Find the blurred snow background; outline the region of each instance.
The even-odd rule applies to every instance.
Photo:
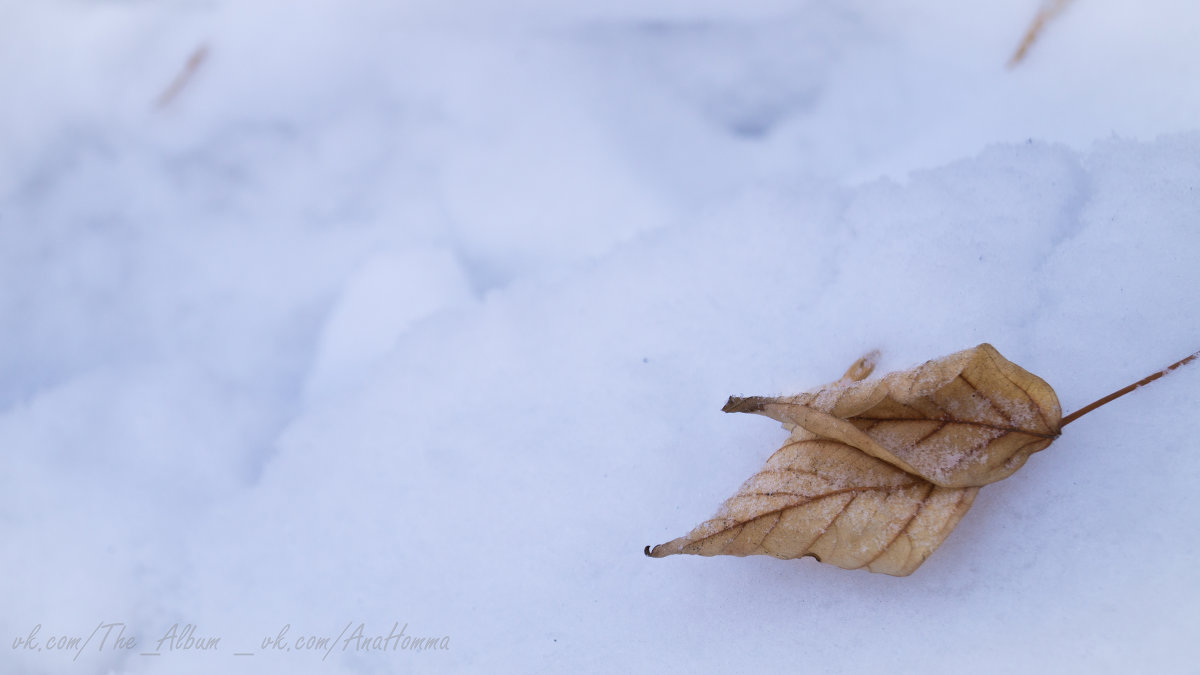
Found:
[[[1019,68],[1004,68],[1039,2],[642,1],[602,3],[162,0],[2,0],[0,7],[0,396],[1,665],[24,673],[731,672],[779,671],[1196,672],[1200,618],[1200,449],[1194,435],[1200,368],[1185,369],[1081,421],[1013,478],[986,489],[948,542],[914,575],[905,580],[769,558],[644,559],[641,547],[681,535],[711,514],[785,437],[773,421],[718,413],[727,395],[796,392],[834,379],[862,352],[882,348],[887,372],[986,341],[1054,385],[1068,412],[1197,349],[1200,308],[1200,7],[1190,0],[1076,0],[1044,33]],[[398,621],[410,636],[450,636],[449,651],[272,653],[261,642],[290,624],[290,635],[336,635],[349,623],[385,637]],[[18,637],[88,636],[100,622],[125,622],[137,648],[52,652],[18,648]],[[219,652],[149,655],[174,623],[221,639]],[[172,101],[155,103],[199,47],[207,56]]]

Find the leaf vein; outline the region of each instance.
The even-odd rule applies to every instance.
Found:
[[[960,371],[958,378],[968,385],[972,390],[982,398],[1010,424],[1015,425],[1016,423],[1008,412],[1002,408],[990,397],[982,390],[967,378]]]
[[[930,482],[925,493],[918,502],[916,507],[904,524],[880,551],[860,568],[864,567],[868,567],[877,560],[892,547],[893,544],[906,532],[922,511],[930,496],[937,487]]]
[[[1011,378],[999,365],[991,354],[986,354],[992,362],[996,369],[1002,376],[1025,394],[1029,399],[1038,415],[1047,429],[1055,428],[1049,422],[1037,400],[1025,387]],[[1045,436],[1048,438],[1057,438],[1057,434],[1050,436]]]
[[[1008,433],[1019,433],[1046,439],[1058,439],[1058,434],[1050,434],[1018,428],[998,426],[980,422],[958,420],[953,418],[946,420],[899,418],[884,418],[862,417],[857,416],[849,419],[856,420],[873,421],[883,423],[900,423],[934,421],[940,421],[949,424],[954,424],[974,426],[985,428]]]

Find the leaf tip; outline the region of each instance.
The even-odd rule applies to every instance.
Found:
[[[765,400],[761,397],[746,397],[730,396],[728,400],[721,410],[727,413],[740,412],[751,413],[761,411]]]
[[[844,374],[842,379],[852,381],[860,381],[870,376],[878,362],[881,356],[881,352],[877,349],[866,354],[851,365]]]
[[[661,558],[682,553],[684,546],[689,542],[684,538],[680,538],[672,541],[654,546],[646,546],[644,550],[644,555],[651,558]]]

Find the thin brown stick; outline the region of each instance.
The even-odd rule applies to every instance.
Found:
[[[1064,417],[1061,422],[1060,426],[1064,426],[1084,415],[1159,378],[1176,369],[1195,360],[1200,357],[1200,350],[1155,373],[1146,377],[1139,381],[1112,393]]]
[[[193,52],[181,70],[170,84],[157,99],[156,106],[160,109],[164,108],[171,103],[179,93],[183,90],[206,59],[208,54],[208,45],[201,44]]]
[[[1019,64],[1038,37],[1046,24],[1064,10],[1071,0],[1049,0],[1049,2],[1038,11],[1025,34],[1017,49],[1008,62],[1008,67],[1012,68]]]

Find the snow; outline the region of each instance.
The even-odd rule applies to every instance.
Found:
[[[836,379],[855,358],[879,348],[881,374],[985,342],[1055,387],[1066,413],[1195,351],[1200,249],[1200,57],[1194,40],[1200,9],[1186,0],[1077,0],[1051,24],[1018,68],[1004,66],[1039,3],[809,1],[552,3],[250,2],[0,2],[0,374],[1,665],[31,673],[736,672],[801,669],[816,672],[1191,672],[1199,661],[1200,554],[1194,413],[1200,403],[1200,366],[1186,367],[1076,422],[1013,477],[983,489],[954,534],[911,578],[895,578],[770,557],[645,559],[641,547],[670,540],[708,518],[787,436],[772,420],[718,412],[728,395],[793,394]],[[137,644],[57,651],[49,637],[87,636],[116,621]],[[172,102],[154,103],[201,45],[209,55]],[[325,635],[332,651],[276,651],[271,640],[287,625],[286,642]],[[448,637],[448,650],[373,649],[405,638]],[[188,624],[193,638],[220,637],[215,652],[180,648]],[[21,642],[39,624],[38,651]]]

